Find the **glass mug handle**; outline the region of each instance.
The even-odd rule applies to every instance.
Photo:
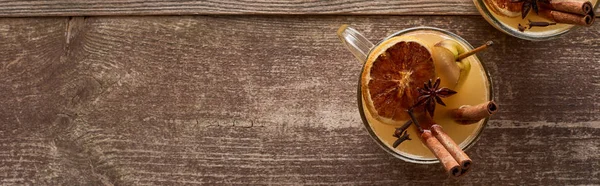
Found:
[[[361,34],[359,32],[345,24],[338,29],[337,34],[342,42],[346,47],[356,58],[361,64],[365,63],[370,50],[375,46]]]

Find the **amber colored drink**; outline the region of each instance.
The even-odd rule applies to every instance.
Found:
[[[449,116],[449,109],[455,109],[463,105],[476,105],[491,100],[490,82],[484,68],[476,56],[471,56],[463,60],[468,60],[471,64],[471,69],[466,77],[454,88],[458,93],[453,96],[443,99],[447,106],[437,105],[433,119],[439,124],[442,125],[444,129],[453,140],[463,148],[465,148],[475,140],[482,129],[485,121],[483,120],[471,125],[461,125],[457,123]],[[394,149],[392,145],[397,138],[393,137],[392,134],[397,126],[383,123],[373,118],[366,108],[363,99],[363,112],[367,121],[368,125],[372,131],[379,139],[382,145],[408,159],[426,163],[435,163],[437,159],[421,141],[416,127],[413,124],[408,130],[409,134],[412,139],[404,142]],[[434,30],[417,30],[403,34],[397,37],[416,37],[423,41],[430,47],[443,40],[450,39],[457,41],[466,51],[471,50],[465,42],[450,35]],[[380,48],[376,47],[371,52],[371,54],[375,53]]]

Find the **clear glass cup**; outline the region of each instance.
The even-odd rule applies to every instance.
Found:
[[[473,0],[476,7],[485,20],[497,29],[509,35],[522,39],[534,41],[539,41],[555,39],[559,37],[580,26],[571,25],[559,26],[554,27],[556,28],[548,27],[552,29],[541,31],[529,31],[522,32],[518,30],[515,26],[510,26],[506,24],[506,21],[502,21],[501,18],[490,10],[484,0]],[[600,2],[600,0],[592,0],[594,7],[594,11],[596,11]],[[507,17],[503,19],[508,19]],[[521,19],[520,17],[517,19]]]
[[[402,30],[391,35],[376,44],[373,44],[356,30],[345,25],[342,25],[337,33],[342,42],[363,66],[364,70],[364,64],[371,51],[384,41],[397,36],[425,31],[434,32],[448,38],[453,39],[469,50],[474,49],[467,41],[455,34],[442,29],[431,27],[416,27]],[[427,158],[408,154],[400,150],[394,148],[388,143],[384,142],[382,136],[378,135],[376,129],[372,124],[376,122],[368,119],[367,115],[371,115],[364,110],[363,103],[363,99],[361,91],[361,79],[359,74],[358,88],[357,95],[358,109],[362,119],[362,121],[366,129],[379,146],[392,155],[398,158],[408,162],[423,164],[431,164],[440,162],[434,157]],[[488,121],[487,118],[478,123],[469,135],[462,142],[456,141],[464,151],[475,144]],[[480,65],[483,76],[485,78],[483,86],[487,89],[487,101],[492,100],[493,96],[491,78],[486,68],[475,55],[473,55],[474,61]],[[419,141],[418,136],[411,136],[411,139]],[[394,132],[391,130],[390,135]]]

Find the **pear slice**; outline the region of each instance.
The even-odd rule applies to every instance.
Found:
[[[436,71],[436,75],[442,79],[441,84],[442,87],[455,88],[461,78],[465,78],[460,74],[467,74],[470,69],[470,64],[468,61],[462,62],[456,61],[457,57],[461,54],[465,52],[463,48],[456,42],[452,40],[443,40],[435,45],[433,48],[433,53],[432,57],[435,65]]]

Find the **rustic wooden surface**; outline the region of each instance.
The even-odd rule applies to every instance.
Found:
[[[0,16],[9,17],[40,16],[96,16],[115,15],[119,16],[126,15],[190,15],[257,14],[270,14],[274,15],[295,14],[326,14],[371,15],[375,14],[396,15],[480,15],[475,7],[472,0],[427,0],[411,1],[407,0],[393,1],[337,0],[300,0],[292,1],[270,0],[248,0],[244,1],[232,0],[205,0],[201,1],[189,0],[152,0],[148,1],[132,0],[38,0],[19,1],[9,0],[0,2]]]
[[[600,184],[600,94],[600,25],[578,29],[560,39],[544,42],[529,42],[510,37],[496,30],[478,16],[228,16],[62,17],[0,18],[0,157],[0,185],[171,185],[204,184],[262,184],[285,185],[308,184],[335,185],[557,185]],[[475,45],[491,39],[498,44],[480,56],[492,75],[496,100],[502,109],[491,121],[476,145],[467,151],[476,163],[471,174],[459,180],[447,178],[439,165],[418,165],[404,162],[385,153],[368,135],[361,122],[356,105],[356,86],[360,66],[342,46],[335,35],[338,25],[350,23],[374,42],[400,29],[421,25],[445,28],[462,36]]]

